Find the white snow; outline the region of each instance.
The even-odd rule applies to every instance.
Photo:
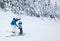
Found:
[[[46,19],[46,18],[42,20],[42,18],[39,18],[27,16],[21,16],[23,15],[19,16],[22,18],[23,26],[23,32],[26,33],[24,36],[20,36],[10,37],[4,37],[10,34],[11,32],[10,33],[11,30],[10,23],[13,17],[15,17],[15,15],[8,11],[9,12],[5,12],[0,9],[0,41],[60,41],[60,20],[54,21],[56,20],[51,19],[53,20]]]

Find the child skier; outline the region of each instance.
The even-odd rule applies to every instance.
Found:
[[[14,18],[13,19],[11,22],[12,29],[12,33],[13,33],[17,32],[15,31],[17,24],[15,23],[21,19],[20,17],[20,19]]]
[[[18,27],[20,31],[19,34],[23,34],[22,26],[22,22],[20,21],[19,20]]]

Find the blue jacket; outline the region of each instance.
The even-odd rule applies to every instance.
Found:
[[[18,23],[18,27],[21,28],[22,28],[22,22],[21,21]]]
[[[18,24],[18,27],[21,28],[22,28],[22,24]]]
[[[17,26],[16,22],[21,19],[13,19],[11,23],[9,24],[14,25],[16,25]]]

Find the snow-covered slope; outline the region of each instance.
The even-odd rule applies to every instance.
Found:
[[[11,37],[4,37],[10,34],[11,32],[10,33],[11,30],[10,23],[13,17],[15,17],[15,15],[8,11],[9,12],[5,12],[0,9],[0,40],[3,41],[60,41],[60,20],[54,21],[55,20],[50,20],[46,19],[42,20],[42,18],[39,18],[27,16],[21,16],[23,15],[19,16],[22,18],[23,25],[23,29],[24,33],[27,33],[23,36],[19,36]]]

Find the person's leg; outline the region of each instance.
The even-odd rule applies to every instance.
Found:
[[[12,33],[15,33],[16,31],[16,26],[14,25],[12,25]]]
[[[19,34],[23,34],[23,29],[19,27],[19,31],[20,30]]]

